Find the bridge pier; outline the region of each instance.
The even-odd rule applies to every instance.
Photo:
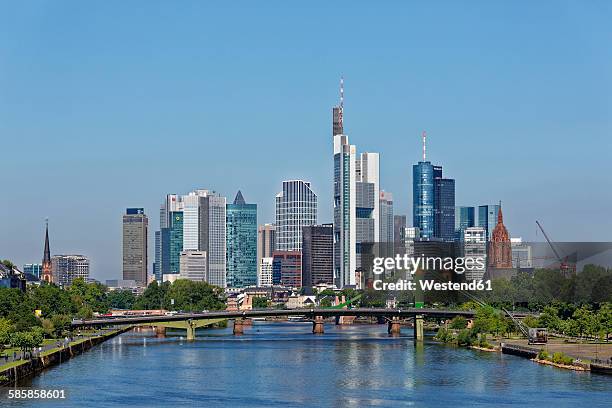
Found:
[[[414,338],[419,341],[425,340],[424,339],[423,318],[423,315],[416,315],[414,321]]]
[[[156,337],[160,337],[162,338],[166,336],[166,327],[162,326],[155,326]]]
[[[401,333],[401,327],[399,317],[395,316],[390,320],[388,320],[388,333],[391,335],[395,336],[399,336]]]
[[[324,320],[322,316],[315,316],[315,318],[313,321],[313,326],[312,333],[315,334],[324,334]]]
[[[236,318],[234,321],[233,330],[233,334],[236,335],[242,335],[244,332],[244,323],[242,318]]]

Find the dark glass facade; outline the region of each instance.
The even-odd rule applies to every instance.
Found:
[[[227,249],[227,286],[237,288],[257,285],[257,204],[246,204],[239,192],[233,204],[228,204],[226,210],[226,225],[227,231],[226,235]]]
[[[421,236],[425,238],[430,238],[434,236],[434,166],[429,162],[420,162],[413,166],[413,226],[418,227],[421,232]]]
[[[180,254],[183,249],[183,211],[175,211],[173,212],[169,212],[168,221],[168,228],[161,228],[162,252],[162,274],[176,274],[180,273]]]
[[[457,240],[463,240],[463,231],[467,228],[476,226],[475,221],[475,207],[470,207],[461,206],[456,208],[455,213],[455,236]]]
[[[439,238],[446,241],[450,241],[454,240],[455,234],[455,179],[435,178],[434,183],[434,217],[435,221],[434,228],[434,237]]]
[[[311,287],[320,283],[333,284],[333,224],[327,224],[323,225],[303,227],[302,271],[302,286]]]

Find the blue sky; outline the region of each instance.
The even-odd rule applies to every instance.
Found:
[[[0,257],[22,263],[41,261],[44,218],[50,217],[52,253],[82,253],[91,257],[93,277],[103,280],[121,275],[121,216],[126,206],[144,207],[151,218],[151,235],[158,225],[158,208],[164,194],[211,187],[232,199],[239,188],[247,201],[259,204],[259,222],[273,222],[274,198],[283,179],[300,178],[310,180],[319,196],[319,222],[330,222],[332,175],[331,108],[337,101],[338,79],[343,74],[346,82],[345,131],[360,151],[380,151],[382,187],[395,195],[396,213],[411,214],[411,165],[421,157],[421,130],[428,131],[428,157],[456,181],[457,206],[502,202],[510,235],[537,240],[535,220],[540,220],[554,240],[612,240],[612,141],[612,4],[604,1],[480,2],[307,2],[206,2],[198,1],[0,2],[0,184]]]

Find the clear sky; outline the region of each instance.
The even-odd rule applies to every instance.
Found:
[[[259,204],[259,223],[274,221],[274,199],[283,179],[309,179],[319,196],[319,222],[331,221],[332,156],[331,107],[338,101],[338,77],[346,77],[345,131],[360,151],[378,151],[381,156],[381,186],[394,194],[397,214],[411,214],[412,164],[421,158],[421,130],[428,131],[428,158],[444,167],[444,175],[456,179],[457,206],[503,202],[505,221],[511,235],[537,240],[535,220],[540,220],[554,240],[612,241],[612,3],[606,1],[444,2],[379,2],[339,1],[303,2],[107,1],[101,2],[59,1],[0,2],[0,256],[20,264],[42,260],[44,219],[49,216],[52,253],[81,253],[91,257],[93,277],[102,280],[121,276],[121,216],[126,207],[144,207],[150,218],[151,241],[159,221],[159,205],[166,193],[185,193],[196,188],[216,189],[232,200],[239,188],[247,201]]]

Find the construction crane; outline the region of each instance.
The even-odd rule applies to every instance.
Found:
[[[543,234],[558,261],[559,261],[560,267],[561,272],[567,275],[575,272],[575,268],[570,267],[567,261],[567,257],[563,260],[557,250],[549,238],[539,221],[535,220],[537,225]]]

